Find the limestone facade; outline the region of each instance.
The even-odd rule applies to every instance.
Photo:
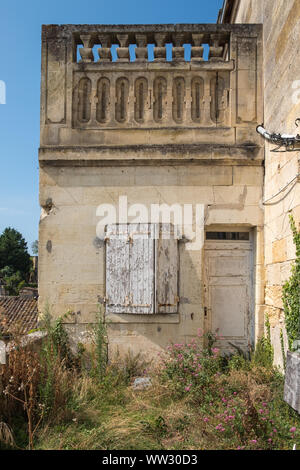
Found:
[[[108,322],[110,353],[133,351],[152,355],[171,342],[185,342],[196,336],[199,329],[207,330],[216,325],[228,333],[220,339],[220,346],[230,350],[230,341],[247,349],[262,334],[264,322],[264,246],[263,242],[264,210],[262,203],[264,143],[256,131],[256,126],[263,121],[262,46],[262,25],[194,25],[50,25],[42,28],[41,141],[39,154],[40,168],[40,204],[42,208],[39,239],[39,308],[41,313],[47,302],[54,317],[72,311],[66,323],[73,342],[89,343],[88,326],[95,321],[99,303],[105,311]],[[141,204],[148,210],[154,204],[171,206],[198,205],[203,209],[201,224],[194,217],[178,242],[177,274],[178,288],[175,298],[166,305],[176,305],[174,309],[156,310],[146,315],[143,311],[111,312],[107,306],[108,279],[107,236],[98,234],[99,205],[114,205],[119,213],[120,200],[133,210],[127,222],[137,221],[132,205]],[[237,292],[241,292],[239,310],[232,317],[231,306]],[[191,248],[191,235],[197,226],[201,243]],[[290,250],[289,237],[285,236],[284,254]],[[206,232],[218,232],[223,238],[217,240]],[[285,259],[280,264],[285,276]],[[219,313],[224,302],[224,317]],[[214,308],[218,310],[218,318],[214,316]]]
[[[295,124],[295,120],[300,117],[300,67],[299,46],[300,24],[300,2],[295,0],[241,0],[228,2],[223,12],[223,21],[236,24],[259,23],[263,24],[263,88],[264,126],[272,132],[296,135],[299,131]],[[264,212],[264,235],[265,243],[264,247],[265,279],[265,313],[270,317],[272,338],[275,349],[275,362],[282,366],[282,356],[280,338],[280,333],[282,329],[286,341],[281,295],[283,283],[289,278],[291,264],[295,257],[295,249],[289,224],[288,214],[292,213],[299,228],[300,221],[299,150],[274,152],[275,146],[265,141]]]

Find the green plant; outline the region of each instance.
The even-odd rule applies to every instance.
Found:
[[[283,331],[281,328],[280,333],[280,338],[281,348],[283,363],[283,367],[285,371],[286,368],[286,357],[284,343]]]
[[[5,266],[4,268],[0,270],[1,277],[3,278],[5,285],[5,291],[6,291],[8,295],[14,296],[18,295],[20,290],[24,287],[25,283],[24,279],[23,279],[21,274],[20,271],[18,271],[14,272],[13,268],[9,266]]]
[[[223,368],[223,359],[219,354],[219,348],[213,348],[213,342],[217,337],[210,332],[205,339],[207,339],[207,348],[203,348],[201,342],[194,337],[189,344],[174,344],[168,347],[166,355],[163,358],[161,371],[162,377],[169,381],[171,386],[179,395],[183,395],[187,393],[196,395],[201,399],[203,390],[208,387],[215,377]]]
[[[249,361],[244,355],[240,354],[235,354],[228,358],[228,369],[231,370],[250,370],[250,363]]]
[[[93,327],[94,356],[92,363],[93,363],[93,370],[96,376],[101,383],[104,379],[106,371],[108,358],[108,349],[107,332],[104,313],[103,312],[101,306],[99,306],[99,310],[96,314],[96,323]]]
[[[71,313],[67,313],[53,322],[48,304],[46,304],[41,321],[41,329],[45,330],[47,335],[40,353],[41,373],[41,380],[39,386],[39,395],[44,411],[44,415],[49,415],[55,408],[58,402],[66,404],[70,395],[70,391],[66,385],[67,379],[67,375],[66,368],[72,369],[74,359],[69,346],[68,336],[63,324],[63,320],[67,318]]]
[[[293,240],[296,248],[296,258],[292,268],[292,272],[290,278],[284,285],[282,295],[285,319],[285,323],[288,339],[289,349],[293,351],[293,344],[295,340],[299,339],[300,331],[300,259],[300,233],[297,229],[293,216],[290,214],[290,224],[293,236]]]
[[[264,367],[269,368],[273,366],[274,352],[273,347],[271,341],[271,334],[269,317],[266,315],[265,325],[266,329],[266,335],[258,340],[255,349],[254,353],[252,357],[252,361],[256,364]]]
[[[164,417],[160,415],[157,416],[153,418],[153,417],[147,421],[142,420],[141,423],[143,426],[146,432],[151,434],[159,438],[164,437],[167,433],[167,426]]]

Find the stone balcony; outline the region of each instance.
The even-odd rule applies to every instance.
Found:
[[[180,24],[172,25],[43,25],[42,36],[41,138],[40,160],[60,163],[87,160],[98,162],[149,160],[221,159],[228,158],[252,162],[262,160],[260,141],[255,131],[257,124],[262,122],[261,67],[261,25],[225,25]]]

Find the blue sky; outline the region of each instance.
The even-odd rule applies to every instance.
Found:
[[[0,233],[7,226],[14,227],[22,233],[30,248],[33,241],[38,238],[38,225],[40,209],[38,202],[38,162],[39,128],[40,72],[41,24],[84,23],[98,24],[147,23],[216,23],[218,10],[222,7],[223,0],[153,0],[149,2],[132,0],[80,0],[52,0],[48,1],[38,0],[2,0],[0,8],[0,41],[1,45],[0,80],[6,84],[6,104],[0,104]]]

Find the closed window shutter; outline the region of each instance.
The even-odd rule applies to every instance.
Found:
[[[106,313],[115,313],[148,314],[154,313],[155,307],[155,291],[154,284],[155,280],[154,269],[154,252],[155,246],[154,233],[155,227],[150,224],[119,224],[117,225],[108,225],[106,237]]]
[[[129,250],[128,235],[129,237],[128,226],[125,224],[113,224],[107,226],[106,235],[106,313],[126,313],[128,308],[130,291],[129,260]]]
[[[151,314],[177,313],[178,309],[178,241],[172,224],[113,224],[107,226],[106,237],[106,313]]]
[[[179,300],[178,293],[178,240],[172,224],[160,224],[160,234],[159,238],[156,242],[156,302],[157,306],[156,310],[158,314],[177,313],[178,311],[178,304]]]
[[[130,247],[129,251],[130,255],[130,259],[129,263],[130,269],[130,304],[128,313],[139,314],[152,314],[155,310],[155,292],[154,283],[155,279],[154,262],[155,264],[154,251],[155,247],[154,232],[155,226],[152,224],[130,224]]]

